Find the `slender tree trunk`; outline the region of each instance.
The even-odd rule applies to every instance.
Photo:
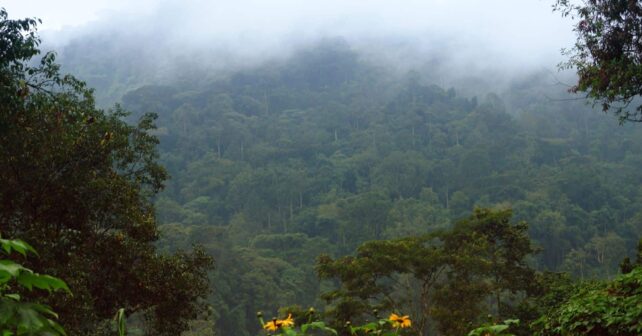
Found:
[[[414,124],[411,129],[412,142],[412,146],[414,150],[416,144],[415,143],[415,129]]]
[[[496,313],[499,317],[501,310],[501,301],[500,295],[501,297],[501,292],[499,288],[497,289],[496,290],[496,295],[497,309],[497,313]],[[497,284],[497,279],[496,282]]]
[[[264,108],[265,114],[268,114],[269,112],[269,107],[267,93],[268,92],[264,91]]]
[[[449,209],[449,188],[450,187],[446,186],[446,209]]]
[[[279,204],[277,208],[278,218],[282,220],[283,218],[281,210],[281,206]]]
[[[580,261],[580,272],[581,280],[584,280],[584,263],[581,259]]]

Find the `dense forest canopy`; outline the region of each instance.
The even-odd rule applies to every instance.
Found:
[[[219,272],[214,281],[222,288],[213,295],[219,321],[248,321],[246,328],[252,331],[254,311],[293,304],[312,305],[325,284],[317,281],[311,268],[319,252],[337,256],[351,254],[359,244],[371,240],[415,236],[450,227],[455,220],[468,216],[473,207],[512,207],[516,219],[529,222],[529,234],[541,251],[530,262],[540,270],[566,271],[580,278],[615,276],[619,262],[633,251],[642,231],[638,169],[642,156],[635,146],[642,133],[631,125],[622,126],[581,102],[551,100],[564,88],[550,87],[550,77],[534,76],[518,81],[508,91],[479,97],[459,96],[456,88],[442,88],[425,82],[431,75],[412,72],[397,78],[361,59],[345,41],[332,39],[300,52],[287,61],[242,71],[204,86],[146,86],[124,95],[123,106],[135,112],[157,111],[161,158],[173,179],[155,201],[168,248],[177,248],[195,241],[206,244],[218,258],[238,267]]]
[[[577,336],[592,331],[629,336],[642,331],[637,305],[642,257],[642,179],[638,172],[642,162],[642,129],[634,124],[619,125],[617,120],[566,94],[569,87],[546,71],[466,73],[464,68],[446,82],[449,54],[436,54],[420,66],[394,66],[343,37],[325,37],[292,49],[290,53],[221,71],[205,56],[172,65],[171,70],[154,67],[155,53],[125,37],[95,34],[75,39],[60,50],[59,67],[53,53],[45,54],[41,64],[31,59],[39,53],[34,20],[12,21],[2,12],[2,38],[25,42],[0,44],[3,106],[0,139],[0,234],[30,241],[44,257],[24,263],[67,280],[74,297],[32,295],[60,312],[60,324],[73,334],[109,333],[110,319],[120,307],[130,316],[131,334],[258,335],[269,323],[257,323],[257,312],[286,317],[272,322],[300,324],[315,313],[344,335],[354,325],[378,319],[379,312],[402,313],[392,325],[410,327],[401,334],[460,335],[481,325],[478,334],[504,320],[517,335],[554,335],[564,329]],[[602,315],[584,314],[577,306],[609,306]],[[61,75],[60,68],[78,75],[79,80]]]

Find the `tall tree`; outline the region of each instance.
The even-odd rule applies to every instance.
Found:
[[[111,317],[118,308],[127,308],[128,314],[141,313],[149,319],[148,333],[156,335],[174,335],[186,328],[189,319],[195,317],[200,307],[199,300],[205,297],[208,291],[206,271],[212,260],[200,251],[161,256],[157,254],[153,244],[158,236],[150,197],[160,190],[167,175],[157,161],[156,145],[158,140],[149,133],[153,126],[153,116],[145,115],[135,127],[121,120],[127,114],[118,107],[108,113],[94,107],[93,91],[71,75],[61,75],[53,53],[45,54],[37,66],[30,65],[31,59],[40,53],[35,19],[11,20],[4,9],[0,9],[0,226],[6,236],[23,238],[32,242],[43,256],[27,265],[68,280],[74,297],[55,297],[49,301],[60,314],[62,325],[73,334],[93,335],[101,322]]]
[[[417,237],[367,242],[358,247],[356,255],[333,259],[328,256],[322,256],[318,259],[317,270],[322,279],[336,279],[340,281],[340,287],[324,294],[324,298],[333,303],[332,313],[334,318],[342,322],[359,320],[373,308],[399,310],[412,314],[416,322],[413,327],[420,335],[426,335],[429,330],[428,322],[434,319],[443,335],[459,335],[464,333],[490,313],[504,317],[510,317],[514,306],[533,293],[536,288],[534,283],[535,271],[526,264],[526,257],[534,252],[527,235],[527,226],[525,222],[511,223],[512,212],[508,210],[484,209],[475,209],[472,215],[458,222],[453,229]]]
[[[453,229],[443,235],[443,248],[449,267],[447,274],[447,281],[436,291],[434,316],[439,322],[441,331],[448,335],[462,334],[469,328],[472,322],[480,322],[480,317],[486,313],[509,318],[512,308],[536,289],[534,283],[535,271],[527,264],[526,259],[534,251],[527,234],[528,225],[524,222],[511,223],[512,213],[511,209],[475,209],[472,215],[456,223]],[[461,302],[466,302],[465,306],[461,308]]]
[[[434,287],[446,267],[442,251],[433,243],[437,235],[426,235],[422,237],[412,237],[393,240],[375,241],[366,242],[358,248],[356,256],[347,256],[335,260],[326,255],[319,256],[317,267],[318,274],[323,279],[338,279],[341,283],[340,287],[323,295],[326,300],[335,304],[330,311],[339,326],[348,321],[358,321],[375,309],[402,311],[412,315],[415,320],[413,328],[420,335],[427,334],[430,311],[433,307],[431,300]]]

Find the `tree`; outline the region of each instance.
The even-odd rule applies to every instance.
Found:
[[[436,321],[443,335],[457,335],[464,334],[489,313],[503,317],[510,316],[516,306],[534,293],[535,271],[526,264],[526,258],[534,252],[527,234],[526,222],[511,223],[512,210],[475,209],[472,215],[456,223],[453,229],[417,237],[366,242],[359,247],[355,256],[349,256],[333,259],[325,254],[318,258],[317,271],[321,279],[335,279],[340,281],[340,287],[323,295],[326,300],[335,303],[330,312],[339,322],[350,321],[354,322],[373,309],[402,309],[415,317],[413,328],[420,336],[428,333],[430,320]]]
[[[338,279],[341,283],[340,288],[324,293],[322,297],[335,304],[329,312],[340,326],[347,321],[355,322],[360,320],[364,314],[368,314],[374,309],[398,311],[402,310],[415,317],[413,328],[420,335],[427,333],[430,311],[433,307],[431,297],[434,287],[446,267],[443,252],[434,244],[437,236],[433,234],[392,240],[370,241],[363,244],[357,249],[357,255],[343,257],[335,260],[326,255],[322,255],[318,258],[317,269],[320,279]]]
[[[583,0],[578,4],[569,0],[557,0],[553,9],[561,12],[563,16],[570,16],[579,18],[574,29],[578,37],[574,47],[565,53],[571,57],[562,65],[566,68],[575,68],[579,77],[577,84],[570,88],[570,92],[585,92],[588,98],[596,104],[600,104],[605,112],[611,110],[619,117],[621,122],[628,121],[642,122],[642,105],[638,105],[633,112],[629,107],[636,97],[642,94],[642,2],[627,0]]]
[[[470,216],[457,222],[452,230],[443,234],[443,252],[447,258],[446,263],[450,266],[446,273],[447,281],[436,290],[434,316],[439,323],[440,331],[447,335],[464,334],[486,312],[506,318],[512,314],[514,307],[533,293],[536,288],[533,280],[536,273],[526,262],[527,257],[535,252],[528,237],[526,222],[511,223],[512,211],[508,209],[477,209]],[[467,302],[462,307],[461,302]]]
[[[93,91],[71,75],[61,75],[53,53],[44,54],[39,64],[32,66],[30,60],[40,53],[35,19],[10,20],[5,10],[0,8],[0,226],[8,237],[21,237],[32,242],[42,257],[36,260],[29,260],[25,265],[66,279],[75,296],[71,297],[53,295],[43,299],[61,314],[61,323],[70,333],[88,335],[96,332],[96,326],[113,315],[118,308],[125,307],[128,315],[135,313],[144,314],[149,321],[148,332],[157,335],[174,335],[187,328],[187,321],[200,310],[199,301],[208,294],[206,270],[210,267],[211,259],[201,251],[171,255],[157,255],[153,244],[158,235],[150,197],[162,189],[167,173],[157,162],[156,138],[149,133],[154,127],[152,115],[143,116],[134,127],[121,120],[127,114],[118,107],[107,113],[94,107]]]

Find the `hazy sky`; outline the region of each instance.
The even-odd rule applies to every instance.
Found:
[[[148,13],[159,1],[147,0],[37,0],[5,0],[0,6],[5,7],[12,18],[33,17],[41,18],[44,23],[40,26],[41,30],[58,30],[64,27],[74,27],[95,21],[111,13],[125,11],[130,12]],[[130,5],[133,1],[137,4],[134,6]]]
[[[458,33],[471,34],[509,40],[538,38],[550,40],[554,43],[567,42],[571,35],[569,23],[550,11],[553,0],[405,0],[319,0],[217,0],[58,0],[5,0],[3,6],[8,10],[11,17],[37,17],[43,19],[42,30],[56,30],[66,27],[76,27],[118,17],[157,17],[160,11],[176,20],[166,24],[176,24],[178,29],[186,25],[202,31],[233,34],[243,33],[288,32],[292,29],[303,29],[303,33],[326,30],[372,32],[419,32],[433,30],[448,30]]]
[[[561,60],[560,49],[571,46],[574,40],[570,21],[552,12],[553,0],[299,0],[33,0],[5,0],[3,4],[12,18],[28,16],[42,18],[40,29],[50,42],[58,35],[62,40],[88,32],[107,30],[136,34],[161,36],[164,43],[175,46],[175,50],[206,47],[235,52],[243,56],[270,54],[270,51],[282,49],[284,44],[294,42],[299,44],[323,36],[342,36],[350,40],[375,40],[385,38],[404,38],[416,41],[417,49],[428,49],[438,41],[447,43],[453,50],[452,57],[481,59],[485,62],[506,63],[517,69],[526,65],[552,68]]]

